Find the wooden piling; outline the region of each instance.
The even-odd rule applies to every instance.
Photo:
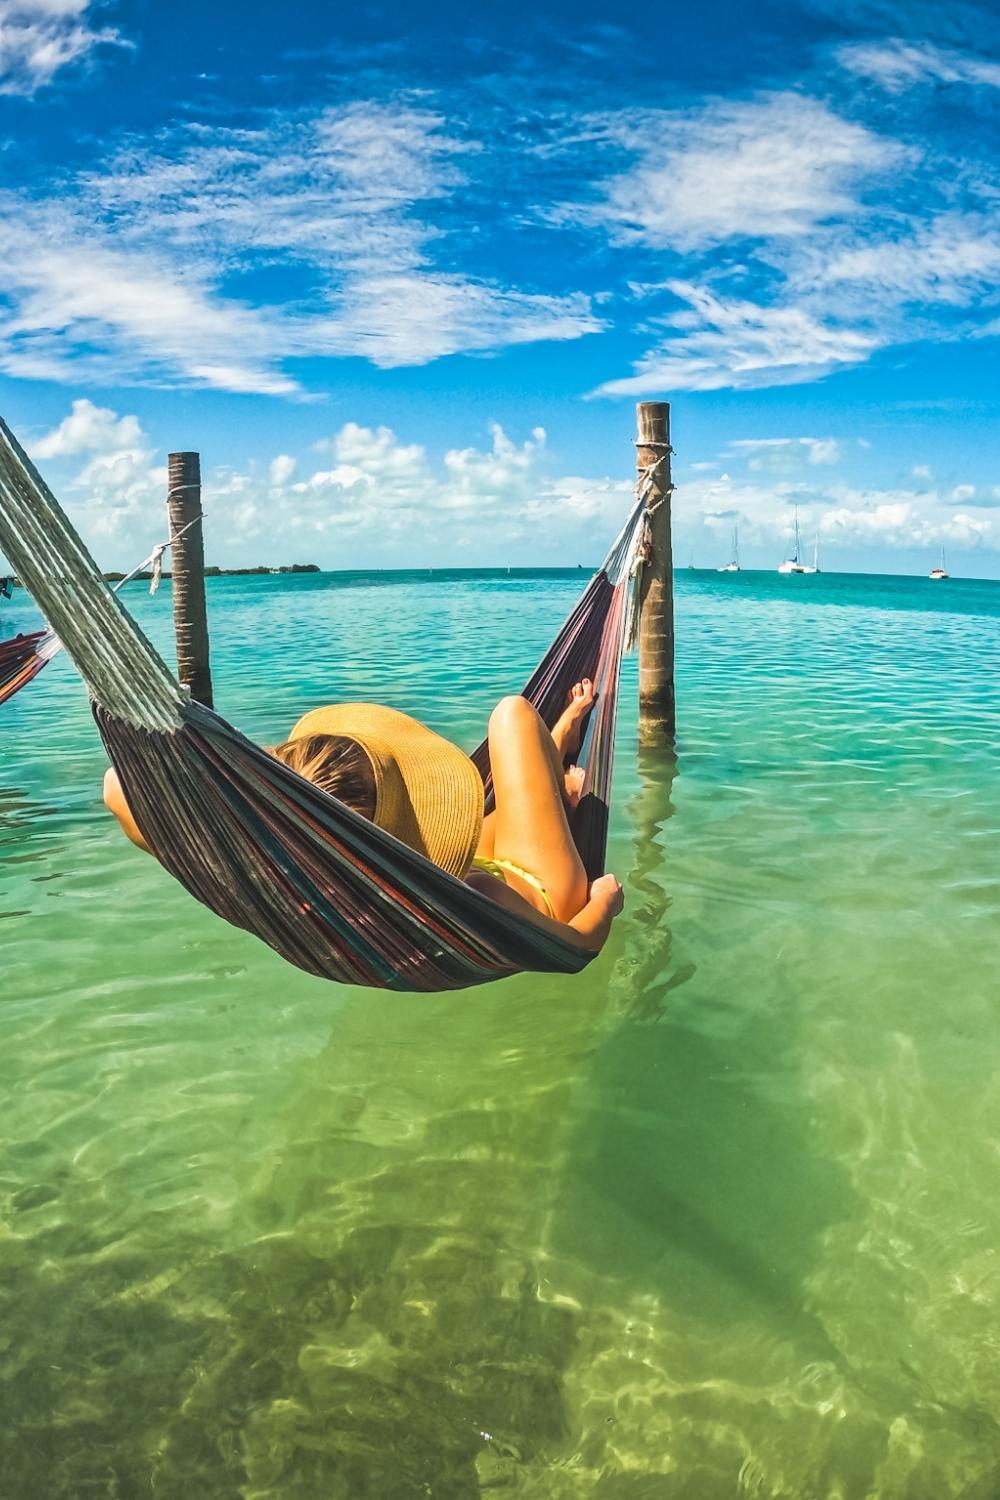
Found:
[[[651,546],[642,581],[639,651],[640,734],[645,743],[672,740],[675,730],[673,571],[671,529],[670,405],[664,402],[642,402],[636,406],[636,459],[639,478],[653,465],[647,503]]]
[[[194,700],[208,707],[213,706],[204,569],[204,547],[199,454],[194,451],[168,454],[168,505],[169,533],[172,539],[171,556],[172,588],[178,673],[181,683],[188,688]]]

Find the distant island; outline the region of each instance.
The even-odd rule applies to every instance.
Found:
[[[280,566],[260,566],[227,569],[216,566],[205,566],[204,577],[258,576],[284,574],[312,574],[322,572],[321,568],[315,564],[293,564]],[[102,575],[105,582],[121,582],[128,575],[120,571],[109,571]],[[24,587],[20,579],[15,576],[0,580],[12,587]],[[149,581],[152,577],[152,571],[144,570],[134,575],[136,579]],[[173,577],[170,570],[164,570],[161,575],[165,580]]]
[[[260,566],[227,569],[216,566],[205,566],[204,573],[205,578],[216,577],[256,576],[286,574],[307,574],[318,573],[322,571],[317,564],[294,564],[279,566]],[[105,581],[112,582],[119,582],[128,575],[121,572],[112,572],[103,574]],[[151,571],[143,570],[135,575],[136,579],[147,580],[152,577]],[[172,578],[171,570],[163,570],[161,576],[166,579]]]

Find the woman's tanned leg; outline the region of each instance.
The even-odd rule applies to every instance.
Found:
[[[557,919],[566,923],[579,913],[588,900],[588,879],[569,829],[564,803],[564,767],[552,736],[533,706],[521,696],[502,699],[490,718],[489,749],[496,799],[496,811],[493,827],[494,858],[515,862],[537,877],[547,890]],[[541,911],[545,906],[536,890],[513,875],[508,875],[509,884]]]

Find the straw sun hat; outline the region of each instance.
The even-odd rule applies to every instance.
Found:
[[[470,866],[481,833],[484,814],[484,793],[481,777],[470,759],[454,745],[409,716],[387,707],[364,702],[324,706],[308,713],[291,729],[290,740],[313,734],[347,736],[357,741],[372,763],[376,789],[374,823],[452,874],[462,878]]]

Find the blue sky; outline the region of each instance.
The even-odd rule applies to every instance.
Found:
[[[315,561],[327,566],[595,562],[626,503],[635,400],[671,399],[676,455],[675,538],[680,561],[722,562],[737,521],[746,564],[772,567],[784,553],[795,507],[829,568],[924,572],[945,544],[953,573],[1000,577],[1000,444],[995,429],[1000,270],[1000,17],[993,6],[920,0],[792,0],[662,6],[629,22],[619,7],[583,3],[481,8],[444,4],[259,6],[0,0],[0,405],[107,567],[136,561],[161,534],[165,452],[196,447],[204,457],[209,554],[220,563]]]

